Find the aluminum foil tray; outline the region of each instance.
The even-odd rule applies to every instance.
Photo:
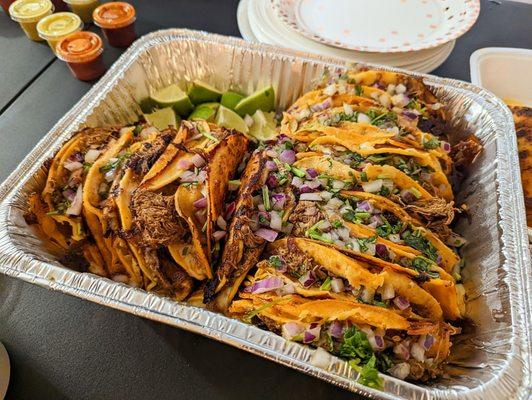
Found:
[[[314,80],[327,68],[335,70],[348,67],[342,61],[246,42],[239,39],[187,30],[172,29],[152,33],[135,42],[96,85],[59,121],[0,187],[0,271],[5,274],[55,290],[204,335],[309,374],[354,392],[374,398],[435,399],[530,399],[531,372],[531,267],[526,232],[524,206],[520,181],[514,126],[509,110],[493,95],[468,83],[419,74],[444,102],[449,106],[455,140],[473,132],[484,145],[483,155],[476,161],[457,198],[471,207],[472,224],[463,221],[457,230],[470,241],[465,251],[467,266],[463,272],[467,294],[467,317],[462,334],[455,338],[448,376],[426,385],[415,385],[384,375],[384,391],[373,390],[356,383],[356,373],[343,361],[331,356],[329,366],[324,369],[312,365],[312,349],[222,315],[180,303],[91,274],[75,272],[59,265],[55,250],[24,222],[23,215],[29,193],[43,188],[45,173],[42,165],[72,133],[84,125],[93,126],[134,121],[139,110],[136,101],[148,94],[150,88],[157,89],[174,82],[183,85],[192,79],[202,79],[223,90],[231,88],[247,93],[271,83],[277,89],[277,105],[282,108],[294,101],[302,92],[311,88]]]

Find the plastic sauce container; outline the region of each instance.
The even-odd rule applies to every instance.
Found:
[[[9,10],[12,19],[18,22],[26,34],[29,39],[36,41],[42,41],[43,39],[39,35],[37,31],[37,23],[43,18],[53,13],[54,10],[53,5],[50,0],[18,0],[10,5]]]
[[[56,54],[58,58],[68,63],[70,69],[76,78],[85,81],[90,81],[99,78],[105,71],[105,66],[102,59],[103,47],[103,40],[96,34],[91,32],[81,31],[69,35],[62,39],[56,46]]]
[[[116,47],[128,47],[136,38],[135,29],[134,25],[136,18],[136,12],[133,6],[125,2],[111,2],[102,5],[95,9],[93,13],[93,18],[94,22],[97,26],[101,27],[110,45]]]
[[[92,16],[94,9],[98,7],[101,3],[97,0],[63,0],[69,4],[71,10],[81,18],[83,22],[87,23],[92,22]]]
[[[0,5],[3,9],[8,16],[9,14],[9,6],[16,0],[0,0]]]
[[[83,23],[78,15],[70,12],[61,12],[59,13],[55,13],[40,20],[37,25],[37,30],[40,37],[47,41],[54,52],[57,44],[61,39],[72,33],[83,30]]]
[[[65,11],[69,11],[69,9],[66,3],[62,0],[51,0],[54,6],[56,12],[57,11],[61,12]]]

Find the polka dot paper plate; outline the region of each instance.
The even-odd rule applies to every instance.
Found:
[[[366,52],[393,53],[416,51],[436,47],[455,39],[468,31],[477,19],[480,9],[480,0],[270,0],[277,15],[284,23],[297,32],[315,41],[331,46]]]

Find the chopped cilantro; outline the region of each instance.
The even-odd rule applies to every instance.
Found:
[[[283,262],[279,255],[273,255],[271,256],[270,256],[268,260],[269,264],[273,266],[274,268],[279,269],[283,266]]]
[[[267,212],[268,211],[272,208],[271,207],[269,194],[269,190],[267,186],[265,184],[262,188],[262,198],[264,206]]]
[[[341,228],[343,225],[342,221],[338,220],[333,220],[331,223],[334,228]]]
[[[423,145],[425,149],[435,149],[440,147],[440,141],[437,139],[433,137],[427,141],[423,141]]]
[[[360,173],[360,180],[363,182],[368,182],[368,180],[367,173],[363,171],[363,172]]]
[[[100,167],[99,171],[103,173],[108,172],[120,166],[125,160],[131,156],[131,152],[127,151],[124,152],[124,153],[113,159],[108,161],[104,166]]]
[[[420,230],[416,230],[418,231],[412,232],[408,231],[403,234],[403,239],[406,245],[407,245],[422,252],[426,257],[435,262],[438,258],[438,252],[434,245],[425,238],[423,236]]]
[[[331,281],[332,281],[331,277],[327,277],[325,281],[322,284],[319,289],[319,290],[323,290],[326,291],[330,290],[331,286]]]
[[[306,176],[306,172],[304,170],[297,168],[293,166],[290,166],[290,169],[292,173],[298,177],[302,178]]]
[[[360,96],[363,94],[363,90],[364,91],[362,86],[360,85],[356,85],[355,88],[355,92],[356,96]]]

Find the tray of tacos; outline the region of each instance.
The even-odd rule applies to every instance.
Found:
[[[526,398],[530,373],[530,298],[526,295],[530,282],[530,261],[512,115],[500,100],[483,90],[467,83],[375,66],[357,65],[200,32],[174,29],[152,33],[138,40],[94,87],[53,127],[0,188],[0,271],[20,279],[204,335],[312,375],[352,391],[377,398]]]

